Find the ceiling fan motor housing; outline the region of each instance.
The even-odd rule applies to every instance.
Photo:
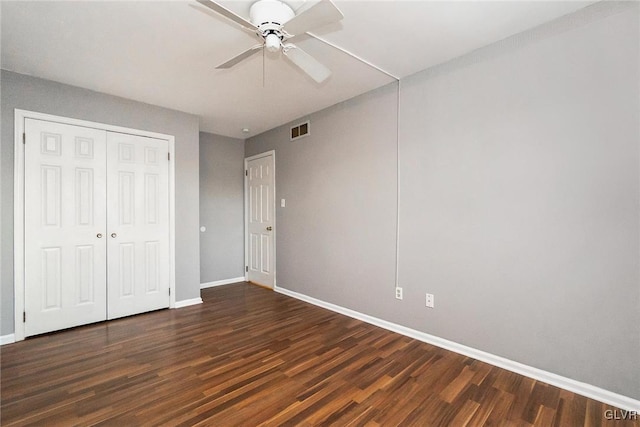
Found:
[[[294,11],[289,6],[282,2],[277,0],[260,0],[252,5],[250,9],[250,21],[258,27],[258,35],[262,36],[265,40],[265,47],[272,52],[279,50],[285,35],[281,31],[283,25],[295,16]]]

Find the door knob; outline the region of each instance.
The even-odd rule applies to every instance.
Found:
[[[269,226],[265,229],[268,231],[272,231],[272,227],[270,226]]]
[[[113,238],[117,237],[117,234],[116,233],[112,233],[111,236]]]
[[[102,236],[102,233],[99,233],[95,236],[98,238],[102,238],[103,234]]]

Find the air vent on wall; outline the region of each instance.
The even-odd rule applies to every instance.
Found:
[[[311,122],[307,121],[305,122],[295,126],[291,127],[290,134],[290,140],[292,141],[303,137],[308,135],[310,132],[310,123]]]

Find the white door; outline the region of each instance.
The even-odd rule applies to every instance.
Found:
[[[107,226],[108,242],[107,249],[108,271],[108,319],[169,307],[170,302],[169,237],[168,142],[165,140],[108,132],[107,137],[107,213],[108,222]]]
[[[247,262],[247,280],[273,289],[275,276],[275,243],[274,239],[275,231],[274,215],[275,211],[275,173],[274,155],[271,153],[264,156],[246,159],[247,201],[247,241],[248,245]]]
[[[106,131],[31,119],[25,119],[25,208],[24,214],[25,296],[25,337],[106,319],[106,180],[105,171]]]

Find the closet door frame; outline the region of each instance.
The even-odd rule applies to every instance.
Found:
[[[14,116],[14,257],[14,331],[15,341],[25,340],[24,314],[25,310],[25,238],[24,210],[25,206],[25,152],[24,139],[26,118],[34,119],[103,130],[109,132],[123,133],[152,138],[167,140],[169,148],[169,250],[170,308],[175,308],[175,160],[175,136],[157,133],[59,116],[18,109],[14,109]]]

